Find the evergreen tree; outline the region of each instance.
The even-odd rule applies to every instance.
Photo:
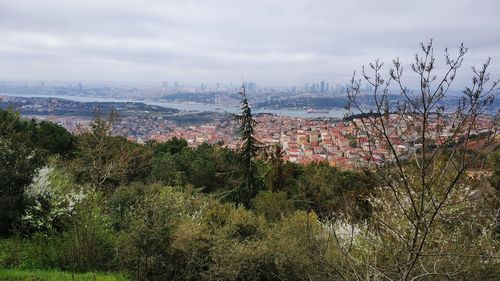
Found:
[[[239,94],[241,95],[241,114],[235,114],[234,119],[239,125],[238,131],[241,137],[241,144],[238,152],[244,175],[244,179],[238,190],[238,201],[248,208],[250,200],[252,198],[256,195],[258,188],[257,168],[255,162],[255,158],[259,150],[259,146],[260,142],[254,137],[254,129],[258,122],[253,118],[246,94],[245,86],[242,84],[242,89]]]
[[[12,234],[19,222],[21,217],[24,213],[26,206],[26,202],[23,196],[25,189],[31,182],[33,177],[38,169],[42,166],[45,159],[40,150],[35,147],[34,142],[37,141],[31,139],[32,130],[30,122],[21,119],[18,113],[0,110],[0,237]]]

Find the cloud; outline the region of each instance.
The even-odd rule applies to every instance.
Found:
[[[239,81],[239,77],[269,85],[298,85],[319,80],[326,80],[332,83],[345,83],[352,72],[376,58],[389,62],[393,57],[399,57],[408,64],[418,50],[418,43],[433,37],[436,41],[436,54],[439,60],[445,47],[456,48],[461,41],[471,48],[463,66],[480,65],[488,56],[493,58],[491,70],[493,77],[500,77],[500,14],[500,2],[495,0],[421,1],[349,1],[266,0],[246,1],[229,0],[193,1],[120,1],[106,0],[74,1],[19,1],[0,1],[0,79],[146,81],[158,83],[163,80],[175,80],[189,82]]]

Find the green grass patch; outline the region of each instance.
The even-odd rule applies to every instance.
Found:
[[[58,271],[52,270],[29,270],[7,269],[0,269],[0,281],[73,281],[71,280],[80,281],[123,281],[128,280],[124,275],[117,273],[95,273],[95,279],[93,273],[75,273],[73,278],[73,274],[69,272]]]

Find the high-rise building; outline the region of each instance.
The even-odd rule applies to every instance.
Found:
[[[320,91],[323,92],[325,91],[325,83],[326,82],[322,81],[320,83]]]
[[[246,90],[251,91],[255,91],[256,89],[256,83],[254,82],[245,82],[244,85]]]

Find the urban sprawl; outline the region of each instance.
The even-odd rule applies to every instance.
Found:
[[[255,117],[258,123],[256,130],[256,138],[261,142],[263,147],[282,146],[283,160],[303,164],[315,162],[326,162],[330,165],[344,169],[354,169],[365,166],[371,163],[381,163],[391,159],[392,155],[384,142],[370,140],[363,127],[364,121],[358,118],[349,121],[330,119],[315,119],[268,115],[263,114]],[[115,124],[113,133],[127,137],[131,141],[142,143],[149,141],[164,142],[174,138],[181,138],[187,140],[189,146],[194,147],[204,143],[214,144],[219,143],[233,149],[238,148],[239,140],[237,130],[238,125],[229,118],[221,118],[205,124],[197,125],[181,125],[160,116],[133,116],[123,117]],[[408,128],[402,126],[398,119],[398,115],[393,114],[389,116],[387,131],[389,140],[397,153],[403,155],[414,152],[418,147],[418,143],[414,141],[418,138],[415,132],[409,132]],[[47,120],[57,123],[74,132],[86,127],[91,122],[91,118],[72,116],[68,117],[46,116],[27,116],[27,117]],[[441,127],[432,136],[436,142],[446,139],[453,131],[452,124],[446,123],[439,125],[437,119],[431,119],[431,128]],[[477,126],[476,134],[487,132],[491,124],[491,118],[484,116],[479,118]]]

